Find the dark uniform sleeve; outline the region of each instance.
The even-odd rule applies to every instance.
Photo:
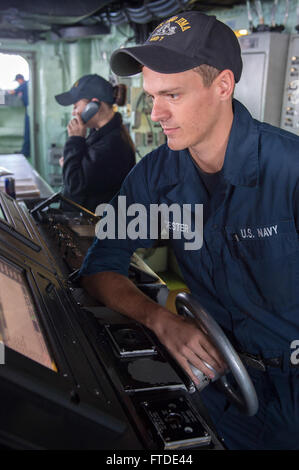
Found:
[[[295,192],[294,208],[295,214],[295,222],[297,230],[299,231],[299,180],[298,180]]]
[[[103,194],[107,189],[109,183],[101,166],[104,166],[109,156],[109,146],[104,143],[98,144],[96,148],[91,149],[87,146],[85,137],[75,136],[71,136],[67,141],[64,148],[63,181],[68,194],[77,195],[84,194],[87,188],[90,190],[101,187]]]
[[[103,215],[108,220],[106,216],[109,210],[112,215],[115,211],[115,218],[109,219],[111,226],[106,225],[105,230],[110,233],[110,237],[105,239],[100,239],[96,236],[93,244],[90,248],[86,256],[80,271],[79,276],[87,275],[105,271],[112,271],[127,276],[131,257],[136,249],[142,247],[147,248],[153,246],[156,240],[150,238],[150,204],[155,202],[155,194],[149,192],[144,161],[141,161],[131,172],[127,177],[124,182],[119,193],[113,198]],[[119,220],[124,221],[121,217],[125,217],[125,223],[122,227],[126,229],[125,236],[118,234]],[[136,233],[142,229],[142,238],[132,239],[132,231],[133,233],[136,226]],[[127,209],[130,205],[136,211],[134,216],[127,216]],[[120,211],[120,197],[122,197],[122,204],[126,203],[126,212]],[[115,227],[115,239],[111,238]],[[96,233],[99,237],[99,226],[97,226]]]
[[[20,93],[21,93],[21,98],[25,107],[29,106],[28,105],[28,84],[29,83],[25,82],[20,85],[14,90],[17,95]]]
[[[82,203],[87,193],[92,194],[100,194],[104,195],[110,193],[115,194],[120,187],[125,176],[132,167],[132,159],[128,159],[128,149],[124,148],[124,144],[119,135],[115,136],[112,134],[102,139],[100,139],[92,145],[88,145],[85,138],[78,136],[72,136],[67,140],[64,149],[63,181],[65,193],[78,202]],[[111,195],[106,201],[110,199]]]

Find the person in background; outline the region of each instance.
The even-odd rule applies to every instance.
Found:
[[[28,81],[25,80],[23,74],[17,74],[15,77],[15,81],[17,81],[19,85],[16,89],[10,91],[10,94],[15,94],[20,97],[22,101],[25,108],[24,128],[24,132],[23,145],[21,151],[22,154],[28,158],[30,155],[30,125],[28,112],[27,107],[28,109]]]
[[[63,106],[73,105],[72,118],[67,126],[68,138],[64,147],[63,156],[60,160],[63,172],[64,196],[94,212],[99,204],[107,202],[117,193],[125,177],[133,167],[135,163],[135,152],[134,145],[124,124],[120,113],[114,110],[113,104],[125,105],[124,86],[118,85],[114,87],[102,77],[96,74],[82,76],[69,91],[55,96],[56,101]],[[71,210],[70,206],[63,205],[64,210]],[[91,129],[88,135],[87,129]]]
[[[184,236],[176,237],[183,224],[166,220],[169,229],[169,242],[174,251],[186,283],[192,294],[221,326],[245,363],[258,395],[259,409],[254,416],[243,415],[213,383],[199,393],[227,449],[288,449],[299,450],[299,363],[293,350],[299,338],[299,137],[254,119],[243,105],[233,98],[234,86],[241,78],[242,64],[240,45],[232,30],[214,17],[193,10],[173,16],[159,24],[144,45],[116,50],[111,57],[111,68],[116,75],[127,76],[143,72],[143,88],[152,100],[151,120],[160,123],[168,142],[142,158],[125,180],[120,191],[120,196],[126,196],[126,207],[138,204],[148,209],[153,204],[179,204],[181,209],[192,206],[192,218],[187,227],[191,229],[196,224],[194,204],[203,204],[203,224],[197,228],[200,235],[203,231],[202,245],[195,249],[186,249]],[[87,254],[80,272],[83,287],[93,296],[110,308],[127,316],[151,329],[195,382],[199,381],[191,369],[190,363],[212,378],[214,374],[207,364],[219,372],[225,369],[224,362],[208,335],[193,324],[146,297],[127,277],[130,257],[137,248],[154,246],[155,241],[148,231],[147,237],[97,238]],[[111,203],[117,215],[118,198],[114,198]],[[149,227],[150,213],[142,225]]]

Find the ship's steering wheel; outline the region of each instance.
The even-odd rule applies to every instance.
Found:
[[[212,381],[217,381],[218,386],[224,391],[230,401],[236,405],[239,410],[249,416],[255,415],[258,409],[258,400],[254,386],[245,367],[242,362],[239,356],[216,321],[207,312],[196,299],[187,293],[179,293],[176,297],[176,306],[178,313],[193,319],[199,328],[203,329],[208,335],[212,342],[222,355],[238,385],[238,389],[236,391],[229,382],[226,375],[216,375]],[[200,380],[201,385],[197,387],[200,390],[206,386],[210,381],[206,375],[190,364],[193,372]]]

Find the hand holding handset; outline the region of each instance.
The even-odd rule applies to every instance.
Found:
[[[98,111],[100,107],[101,102],[92,101],[88,103],[84,109],[81,114],[81,118],[84,123],[87,123]]]

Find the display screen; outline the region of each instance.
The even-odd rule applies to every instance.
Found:
[[[27,286],[25,278],[23,274],[20,270],[1,259],[0,260],[0,340],[8,347],[41,364],[57,372],[57,370],[46,345],[42,332],[39,325],[31,295]]]

